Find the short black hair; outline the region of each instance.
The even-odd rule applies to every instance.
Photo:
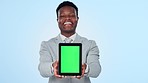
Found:
[[[73,3],[69,1],[64,1],[60,4],[59,5],[56,10],[57,16],[58,18],[58,13],[59,9],[65,6],[69,6],[73,7],[76,11],[77,17],[78,15],[78,10],[77,6]]]

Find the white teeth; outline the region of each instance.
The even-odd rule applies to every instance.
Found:
[[[73,24],[70,22],[66,22],[63,24]]]

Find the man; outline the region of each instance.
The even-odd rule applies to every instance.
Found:
[[[99,61],[99,51],[95,41],[86,39],[86,38],[80,36],[76,33],[76,29],[79,18],[78,15],[78,9],[74,3],[67,1],[65,1],[59,5],[56,10],[57,16],[57,20],[59,28],[61,32],[57,37],[53,38],[48,41],[43,41],[41,45],[40,52],[40,62],[38,68],[40,72],[40,74],[44,77],[49,77],[49,83],[90,83],[90,81],[89,77],[96,77],[100,74],[101,70],[101,67]],[[69,39],[69,42],[74,43],[82,43],[82,75],[80,76],[62,76],[58,75],[58,44],[61,43],[66,42],[65,38],[66,39]]]

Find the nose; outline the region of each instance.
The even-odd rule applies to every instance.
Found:
[[[66,16],[65,20],[66,19],[67,20],[71,19],[70,16]]]

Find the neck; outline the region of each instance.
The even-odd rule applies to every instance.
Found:
[[[62,32],[60,33],[66,37],[69,37],[73,35],[74,33],[75,35],[75,32],[67,33],[62,33]]]

